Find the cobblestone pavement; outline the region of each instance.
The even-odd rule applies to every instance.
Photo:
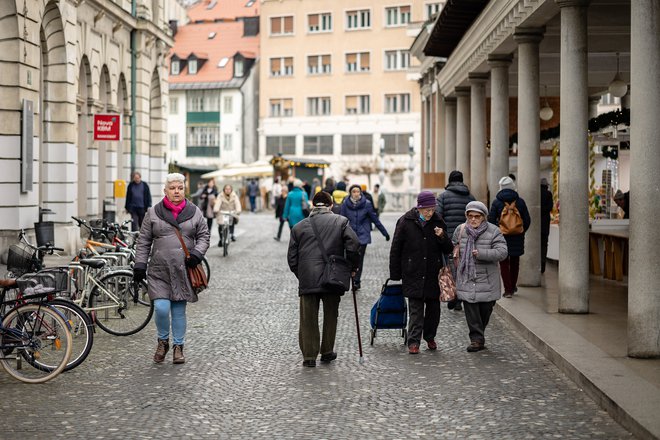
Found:
[[[297,344],[298,304],[295,279],[286,266],[287,231],[281,243],[272,239],[277,224],[271,215],[245,213],[237,227],[238,239],[225,259],[217,246],[208,252],[213,268],[211,286],[198,303],[188,306],[187,364],[172,366],[170,353],[166,363],[156,366],[151,360],[155,346],[154,322],[136,336],[119,338],[97,331],[93,350],[86,363],[44,385],[25,385],[0,372],[2,420],[1,439],[50,438],[147,439],[151,438],[312,439],[539,439],[626,438],[631,436],[551,364],[494,315],[487,332],[488,351],[467,354],[467,329],[462,312],[442,310],[438,351],[409,355],[397,330],[380,331],[373,346],[369,345],[369,312],[387,275],[389,243],[375,230],[373,244],[368,247],[362,289],[358,295],[365,361],[360,365],[351,295],[342,298],[336,351],[340,354],[335,363],[304,369]],[[387,229],[392,233],[397,216],[390,214],[383,216]],[[212,241],[217,245],[217,230]]]

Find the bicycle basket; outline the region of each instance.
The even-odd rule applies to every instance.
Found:
[[[69,284],[68,269],[66,268],[50,268],[34,273],[28,273],[23,275],[16,280],[18,287],[21,292],[26,293],[27,289],[32,288],[36,290],[43,290],[52,293],[68,291]],[[43,286],[40,288],[37,286]]]
[[[33,269],[33,256],[35,251],[26,244],[21,242],[21,243],[14,244],[9,247],[7,263],[7,270],[11,272],[15,275],[19,276]]]

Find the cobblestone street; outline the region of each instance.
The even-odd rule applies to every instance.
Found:
[[[418,356],[410,356],[398,331],[380,331],[373,346],[369,345],[369,312],[388,273],[389,245],[378,231],[373,232],[374,243],[367,248],[362,286],[358,296],[365,362],[360,365],[351,294],[342,297],[336,348],[338,359],[329,365],[319,363],[318,368],[303,368],[297,340],[298,312],[297,284],[286,263],[288,232],[284,231],[282,243],[272,239],[278,225],[272,215],[244,213],[237,228],[238,241],[232,244],[227,258],[217,246],[217,229],[208,256],[212,266],[211,288],[200,296],[200,302],[188,306],[187,364],[172,365],[170,352],[165,363],[157,366],[151,361],[155,345],[155,327],[153,320],[145,330],[131,337],[115,337],[98,330],[90,357],[79,367],[43,385],[25,385],[0,372],[3,426],[0,438],[15,439],[38,438],[154,438],[371,439],[446,438],[450,439],[627,438],[631,435],[494,314],[486,334],[488,350],[476,354],[464,351],[469,342],[463,313],[442,309],[437,352],[422,350]],[[393,235],[396,214],[384,215],[385,228]]]

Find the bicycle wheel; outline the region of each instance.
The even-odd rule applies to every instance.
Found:
[[[97,280],[99,286],[94,286],[89,297],[89,307],[92,311],[95,323],[103,330],[111,334],[119,336],[127,336],[137,333],[147,325],[153,314],[153,303],[148,299],[146,283],[141,283],[136,293],[132,271],[115,271],[107,274]]]
[[[13,309],[3,320],[2,340],[3,354],[0,363],[11,376],[23,382],[30,383],[43,383],[59,375],[65,368],[72,352],[72,337],[67,324],[60,314],[45,304],[26,304]]]
[[[223,257],[229,256],[228,255],[228,248],[231,241],[230,242],[229,226],[224,224],[223,229]]]
[[[63,299],[56,299],[47,303],[62,313],[69,323],[73,343],[71,356],[64,370],[68,371],[80,365],[88,356],[93,346],[93,339],[94,325],[90,316],[80,307],[76,304]]]
[[[205,270],[207,278],[207,281],[210,281],[211,276],[211,272],[210,265],[206,257],[203,257],[202,259],[203,265],[203,269]]]

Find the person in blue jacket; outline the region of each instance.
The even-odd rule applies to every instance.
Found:
[[[298,223],[303,220],[305,216],[302,208],[309,209],[309,200],[305,191],[303,191],[303,182],[299,179],[295,179],[293,183],[293,189],[289,192],[284,208],[282,219],[288,221],[290,228],[292,228]]]
[[[353,281],[355,290],[360,288],[361,276],[363,269],[363,263],[367,245],[371,242],[371,223],[375,224],[388,242],[390,240],[390,236],[376,214],[372,205],[363,194],[360,185],[352,185],[349,190],[349,195],[344,201],[341,208],[340,214],[348,219],[351,227],[357,235],[360,244],[359,255],[359,266]]]

